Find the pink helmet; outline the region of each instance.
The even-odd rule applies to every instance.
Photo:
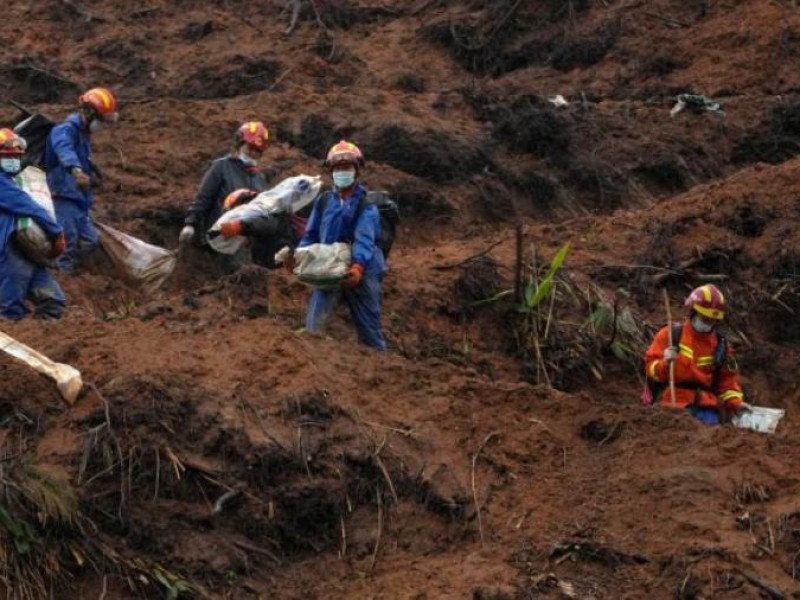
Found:
[[[723,294],[714,284],[707,284],[694,289],[685,300],[684,306],[691,310],[707,318],[717,320],[723,320],[725,316],[726,306],[726,302]]]
[[[267,143],[269,139],[269,133],[265,125],[259,121],[251,121],[243,124],[238,128],[234,136],[234,144],[237,148],[244,143],[255,147],[262,151],[266,148]]]

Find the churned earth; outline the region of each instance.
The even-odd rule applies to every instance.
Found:
[[[106,174],[94,211],[97,220],[174,251],[185,212],[209,160],[225,152],[237,123],[263,119],[273,136],[262,166],[272,183],[301,173],[318,175],[326,148],[342,137],[360,144],[367,157],[366,183],[389,191],[401,206],[402,219],[384,286],[385,356],[360,347],[343,313],[324,336],[301,331],[309,289],[286,273],[253,266],[224,279],[210,275],[208,257],[193,249],[180,254],[176,271],[161,290],[151,294],[127,285],[100,256],[89,272],[60,279],[72,302],[63,321],[3,323],[2,331],[81,371],[88,389],[71,408],[51,384],[5,356],[0,357],[1,581],[8,598],[464,598],[483,599],[800,598],[800,396],[797,377],[800,298],[800,16],[793,1],[703,0],[336,0],[304,2],[291,33],[291,2],[212,0],[144,1],[18,0],[3,8],[7,43],[0,47],[1,97],[58,119],[70,113],[81,90],[103,84],[120,97],[121,122],[95,139],[95,158]],[[776,434],[703,426],[683,413],[641,406],[642,354],[654,330],[666,322],[664,291],[676,320],[687,292],[705,281],[721,286],[731,303],[726,333],[736,351],[751,404],[787,409]],[[677,95],[686,93],[719,102],[725,114],[688,107],[671,117]],[[18,121],[20,110],[6,101],[0,108],[3,125]],[[565,261],[547,275],[559,249]]]

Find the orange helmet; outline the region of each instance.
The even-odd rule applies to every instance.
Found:
[[[21,137],[12,130],[8,128],[0,129],[0,155],[5,156],[23,156],[27,148],[27,144],[24,138]]]
[[[269,133],[265,125],[259,121],[251,121],[243,124],[238,128],[234,136],[234,145],[237,148],[243,144],[247,144],[255,147],[262,151],[266,148],[267,143],[269,139]]]
[[[685,300],[684,306],[695,312],[707,318],[721,321],[725,318],[726,304],[724,296],[720,290],[713,284],[707,284],[694,289]]]
[[[326,157],[325,166],[332,169],[336,166],[343,165],[352,165],[359,169],[364,166],[364,159],[363,154],[359,148],[354,144],[345,140],[341,140],[330,149]]]
[[[254,198],[258,193],[257,191],[245,188],[240,188],[228,194],[225,198],[223,204],[223,210],[226,211],[231,209],[241,204],[248,202]]]
[[[103,121],[116,121],[118,117],[117,106],[117,102],[113,94],[106,88],[97,87],[89,90],[79,97],[79,107],[92,109]]]

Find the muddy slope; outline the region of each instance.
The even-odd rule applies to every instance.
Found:
[[[206,161],[222,153],[237,122],[262,118],[275,136],[263,165],[270,179],[317,171],[326,146],[342,136],[358,141],[368,155],[367,181],[390,190],[402,206],[403,220],[385,286],[386,357],[359,348],[343,314],[324,337],[300,332],[308,290],[285,274],[252,267],[231,278],[215,280],[200,255],[183,256],[174,278],[155,296],[127,287],[101,261],[93,272],[63,281],[72,306],[62,323],[9,323],[2,330],[80,370],[91,387],[74,407],[66,407],[48,382],[0,358],[3,582],[11,598],[45,598],[51,589],[69,590],[69,597],[348,598],[783,598],[798,597],[797,339],[799,207],[798,15],[788,2],[420,0],[385,3],[356,0],[304,3],[292,35],[285,3],[196,0],[138,2],[13,2],[3,14],[12,43],[0,47],[0,95],[58,118],[68,114],[80,89],[102,83],[120,94],[122,123],[96,139],[96,157],[108,180],[98,196],[96,218],[171,249]],[[722,286],[732,302],[727,335],[736,348],[751,401],[788,409],[777,435],[704,427],[684,415],[640,407],[640,354],[653,329],[664,323],[663,287],[677,318],[686,292],[706,280]],[[542,306],[520,307],[512,293],[518,260],[524,282],[541,281],[559,248],[567,255]],[[689,109],[669,116],[680,93],[701,94],[720,102],[726,116]],[[4,123],[18,119],[18,109],[6,104],[0,110]],[[548,99],[558,93],[569,103],[560,107]]]

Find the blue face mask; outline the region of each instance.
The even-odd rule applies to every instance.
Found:
[[[341,189],[345,189],[353,185],[355,181],[355,170],[344,170],[340,171],[334,171],[332,175],[333,182],[336,188]]]
[[[14,175],[18,174],[21,170],[21,159],[17,158],[2,158],[0,161],[0,169],[9,174]]]

